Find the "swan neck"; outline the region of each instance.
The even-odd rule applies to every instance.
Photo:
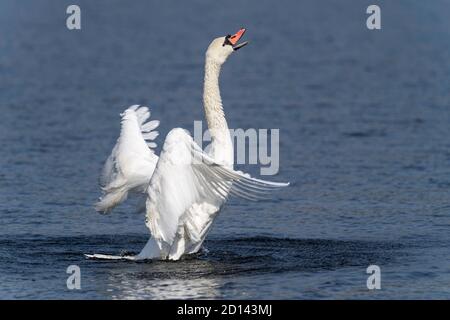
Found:
[[[205,72],[204,83],[203,100],[206,118],[209,130],[212,136],[217,131],[225,131],[229,132],[223,109],[219,86],[219,77],[221,69],[221,65],[215,61],[207,58],[205,65]]]

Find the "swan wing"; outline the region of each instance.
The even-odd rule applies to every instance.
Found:
[[[156,144],[154,140],[158,135],[158,131],[154,130],[159,126],[159,121],[155,120],[149,121],[150,115],[150,111],[146,106],[133,105],[124,111],[121,115],[121,131],[116,143],[105,163],[100,176],[99,182],[104,194],[96,204],[96,210],[100,212],[107,213],[127,198],[128,192],[144,193],[147,187],[156,165],[158,158],[154,151]]]
[[[166,139],[156,168],[148,189],[146,223],[158,245],[163,249],[163,243],[170,246],[174,241],[180,226],[184,227],[183,232],[187,232],[190,236],[202,234],[201,230],[196,230],[196,226],[207,225],[204,221],[206,217],[198,215],[212,215],[217,212],[228,196],[232,195],[251,200],[258,200],[266,197],[275,189],[287,186],[289,183],[276,183],[253,178],[246,174],[218,164],[199,147],[188,133],[182,129],[177,128],[170,131]],[[194,210],[200,206],[202,210]],[[204,222],[195,222],[200,220]]]

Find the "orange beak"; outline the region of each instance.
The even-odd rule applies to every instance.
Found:
[[[248,41],[238,44],[238,42],[242,37],[246,31],[246,29],[245,28],[241,28],[237,33],[233,35],[228,37],[228,40],[229,42],[232,46],[234,50],[237,50],[248,44]]]

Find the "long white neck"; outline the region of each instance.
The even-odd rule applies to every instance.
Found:
[[[224,112],[221,99],[219,85],[219,77],[221,68],[220,64],[213,60],[206,58],[204,83],[203,100],[206,118],[212,141],[211,155],[217,160],[225,164],[232,164],[233,160],[233,151],[230,134]]]

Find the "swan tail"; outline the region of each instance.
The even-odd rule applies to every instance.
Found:
[[[84,254],[84,255],[86,259],[99,260],[122,260],[135,261],[140,260],[135,256],[121,256],[115,255],[97,254]]]
[[[156,260],[164,260],[166,257],[162,254],[156,241],[151,237],[145,246],[138,255],[118,255],[96,254],[83,254],[87,259],[102,260],[126,260],[133,261]]]

